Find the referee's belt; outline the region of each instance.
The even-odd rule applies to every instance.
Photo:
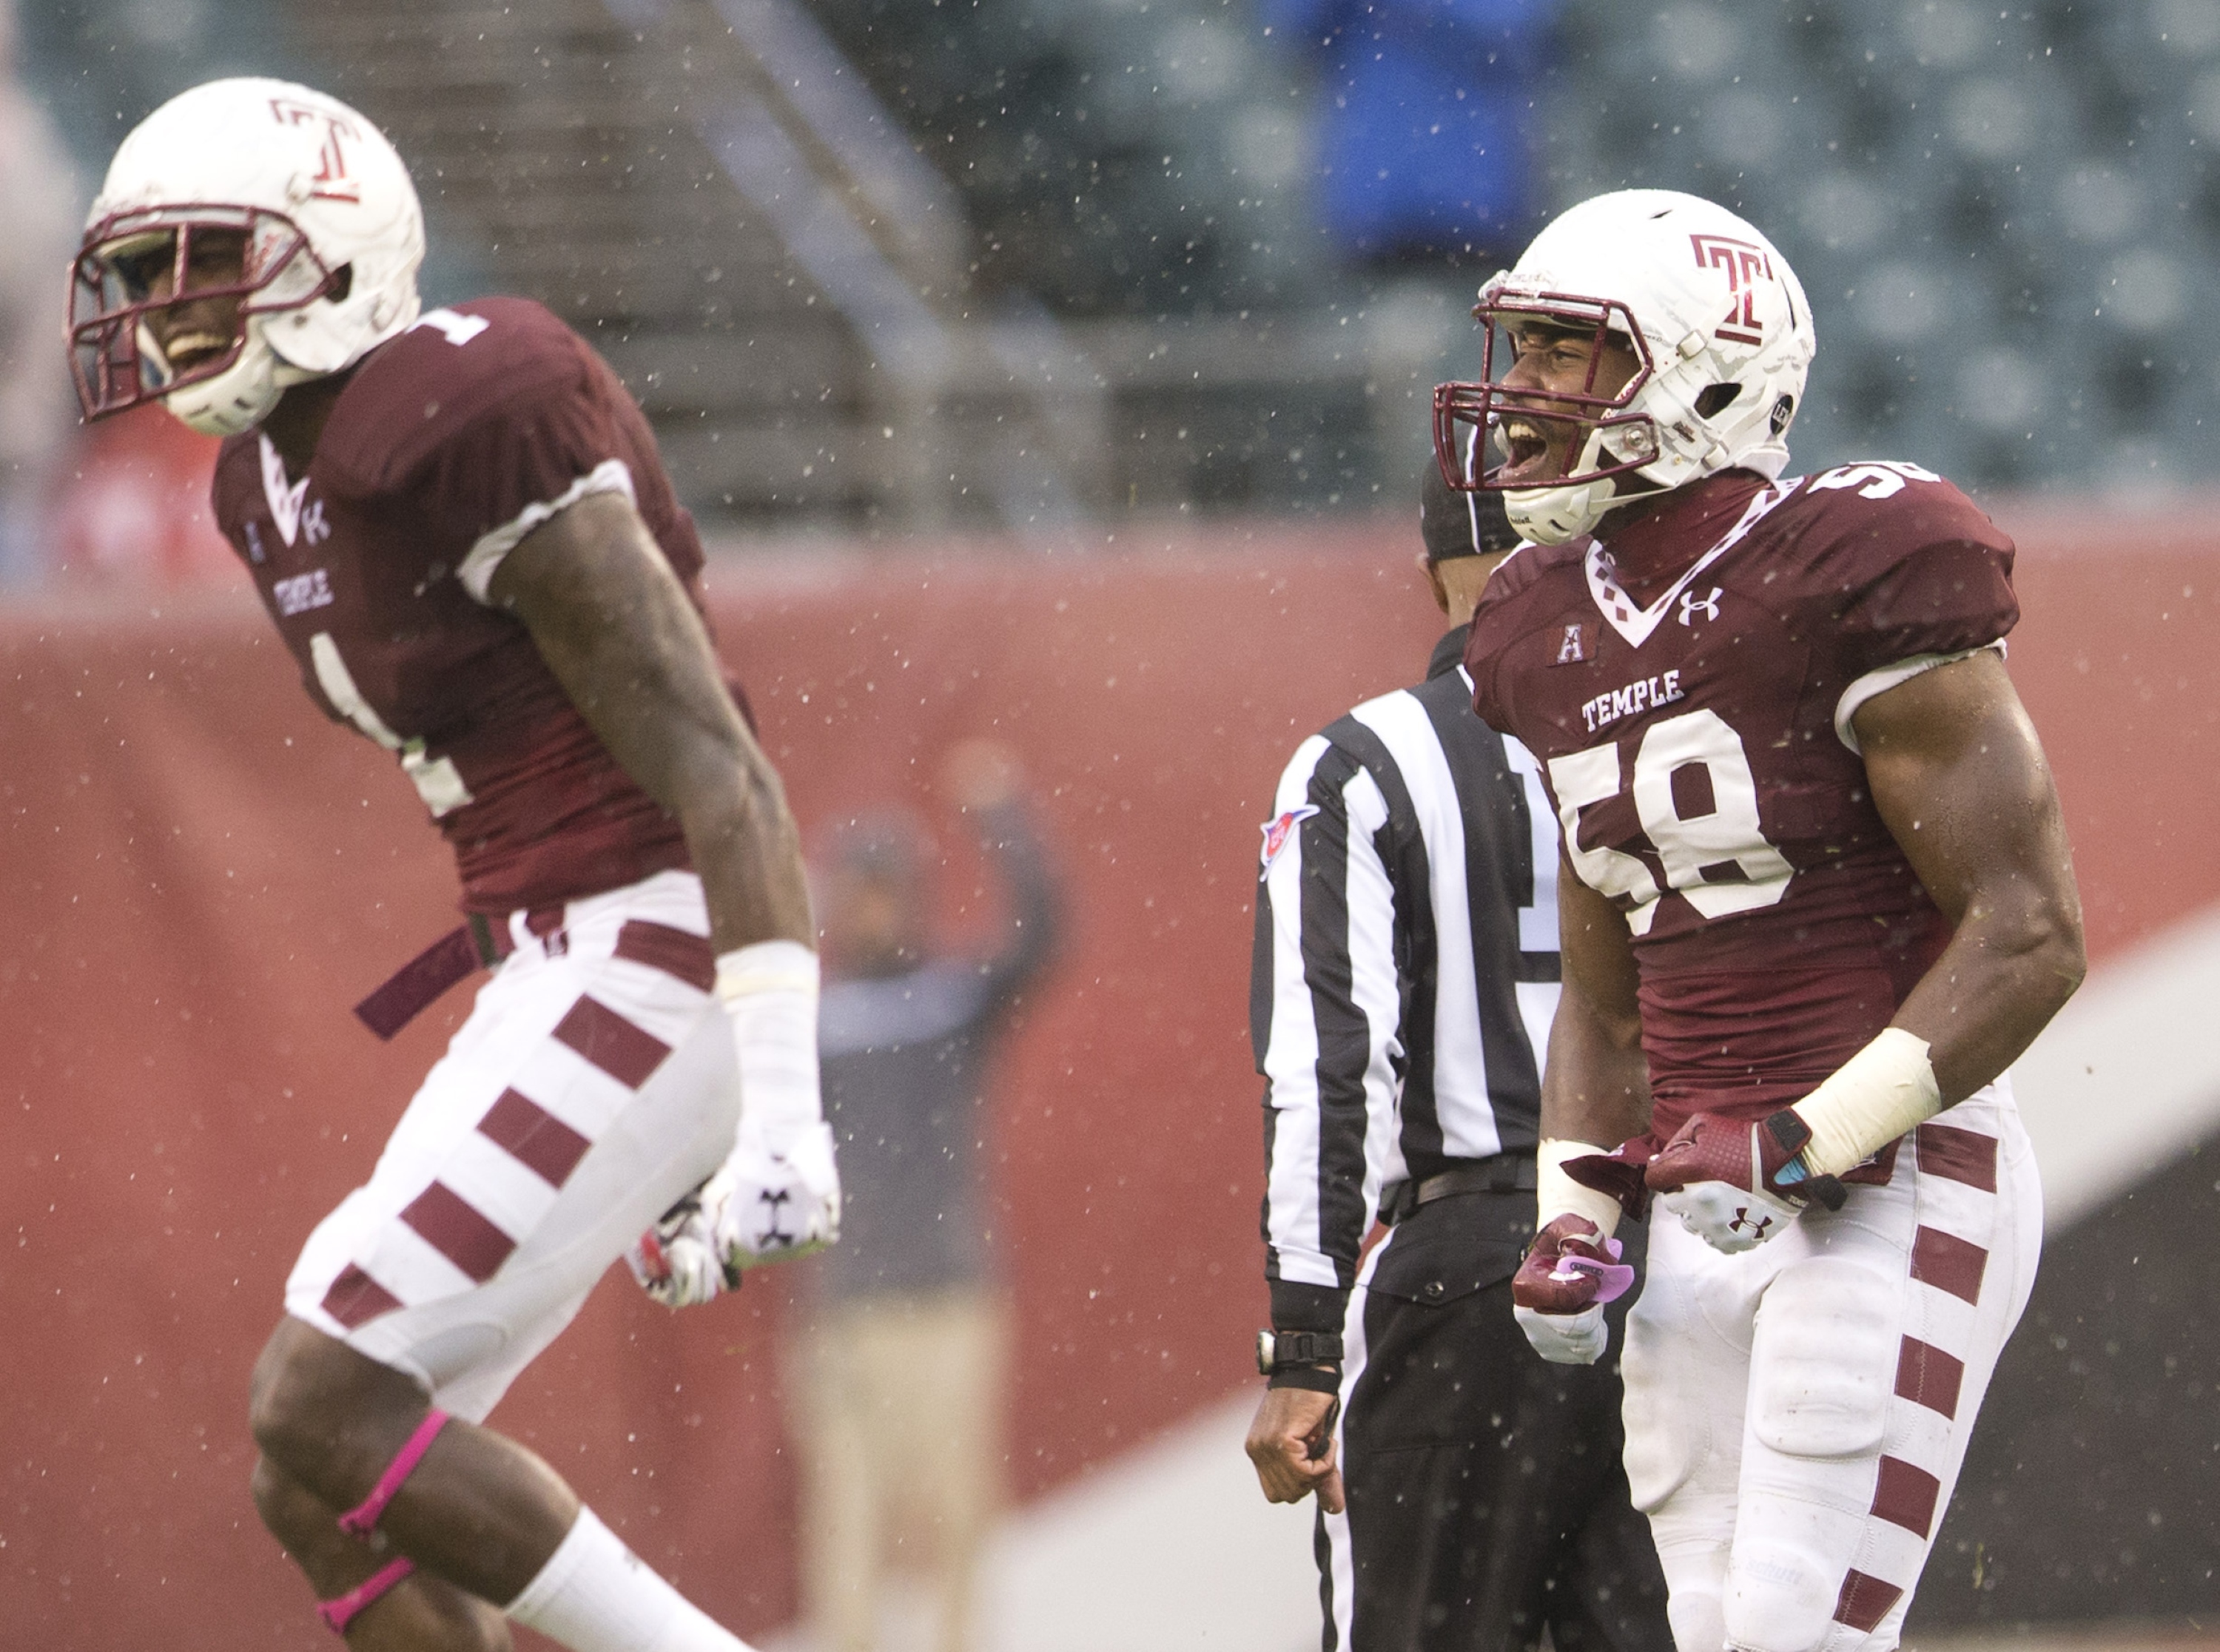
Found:
[[[1532,1150],[1512,1150],[1482,1160],[1461,1162],[1443,1171],[1423,1179],[1398,1181],[1382,1188],[1378,1219],[1391,1227],[1412,1216],[1421,1207],[1444,1199],[1486,1193],[1504,1194],[1537,1189],[1537,1163]]]

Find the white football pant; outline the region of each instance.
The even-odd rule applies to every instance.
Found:
[[[1903,1144],[1887,1187],[1851,1186],[1842,1212],[1808,1208],[1777,1237],[1741,1256],[1719,1254],[1659,1206],[1651,1219],[1647,1281],[1629,1320],[1624,1355],[1626,1466],[1634,1506],[1648,1512],[1670,1593],[1670,1619],[1679,1652],[1886,1652],[1896,1646],[1911,1594],[1954,1487],[1982,1394],[2030,1294],[2040,1250],[2042,1205],[2034,1158],[2004,1078],[1918,1128]]]
[[[671,870],[620,890],[571,902],[534,926],[520,912],[508,920],[514,951],[480,989],[471,1013],[408,1106],[366,1185],[354,1190],[312,1233],[286,1285],[286,1312],[416,1378],[440,1409],[481,1422],[519,1373],[571,1321],[600,1276],[646,1226],[720,1165],[733,1144],[739,1110],[737,1066],[729,1018],[709,990],[714,977],[706,908],[697,877]]]

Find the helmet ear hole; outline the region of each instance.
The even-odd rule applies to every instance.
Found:
[[[352,277],[352,264],[340,265],[328,277],[323,296],[334,302],[343,302],[351,294]]]
[[[1732,403],[1740,394],[1742,387],[1739,383],[1730,383],[1708,386],[1697,396],[1693,404],[1694,409],[1699,415],[1707,420],[1715,416]]]

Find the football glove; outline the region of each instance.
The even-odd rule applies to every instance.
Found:
[[[776,1148],[744,1122],[734,1152],[699,1188],[677,1203],[626,1253],[633,1276],[652,1298],[672,1308],[700,1304],[741,1286],[743,1271],[752,1266],[810,1255],[838,1240],[841,1199],[830,1125],[820,1123],[790,1135]]]
[[[720,1257],[731,1271],[812,1254],[838,1241],[841,1209],[841,1195],[831,1127],[821,1122],[788,1131],[758,1130],[744,1119],[735,1150],[706,1191],[716,1189],[715,1201],[705,1197]]]
[[[677,1202],[627,1250],[626,1259],[635,1279],[652,1300],[674,1309],[711,1300],[723,1290],[738,1288],[741,1281],[738,1269],[728,1270],[719,1262],[710,1221],[702,1200],[709,1186],[708,1182]]]
[[[1636,1270],[1619,1261],[1623,1252],[1619,1241],[1604,1236],[1595,1223],[1575,1213],[1558,1215],[1537,1234],[1512,1284],[1514,1317],[1538,1356],[1550,1362],[1587,1365],[1600,1358],[1609,1340],[1603,1308],[1633,1286]]]
[[[1847,1197],[1841,1181],[1831,1175],[1813,1175],[1799,1156],[1811,1139],[1811,1129],[1794,1111],[1784,1108],[1759,1121],[1730,1119],[1711,1113],[1691,1116],[1645,1170],[1645,1185],[1687,1228],[1724,1255],[1746,1252],[1780,1232],[1812,1201],[1838,1210]]]

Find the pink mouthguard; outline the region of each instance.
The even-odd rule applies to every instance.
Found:
[[[1587,1275],[1599,1281],[1593,1303],[1608,1304],[1625,1294],[1635,1283],[1636,1269],[1619,1262],[1624,1248],[1618,1240],[1610,1237],[1600,1242],[1610,1260],[1593,1258],[1569,1252],[1561,1253],[1550,1277],[1559,1282],[1572,1282]]]

